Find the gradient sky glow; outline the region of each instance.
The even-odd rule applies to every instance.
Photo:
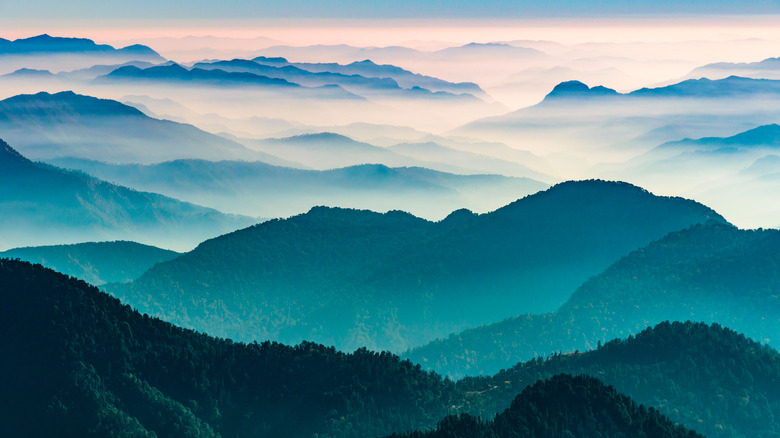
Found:
[[[138,0],[134,1],[96,0],[32,0],[28,1],[0,1],[0,15],[4,21],[18,19],[192,19],[229,18],[517,18],[540,17],[602,17],[656,15],[755,15],[780,13],[780,0],[752,0],[748,2],[728,0],[639,0],[635,1],[615,0],[553,0],[541,1],[519,0],[395,0],[391,1],[341,0],[326,1],[304,0]]]

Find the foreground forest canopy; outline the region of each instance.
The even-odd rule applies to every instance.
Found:
[[[317,344],[305,343],[292,347],[270,342],[246,344],[208,337],[141,314],[83,282],[26,262],[4,259],[0,263],[0,324],[3,386],[6,397],[4,427],[17,435],[38,436],[203,436],[243,437],[248,436],[379,436],[431,428],[448,415],[465,413],[465,425],[483,430],[495,415],[515,406],[512,401],[531,384],[561,374],[587,374],[607,383],[647,407],[643,408],[592,379],[582,384],[590,390],[574,392],[592,404],[622,412],[618,418],[582,417],[584,423],[555,424],[551,418],[525,418],[529,408],[523,408],[522,428],[551,427],[557,430],[639,430],[631,427],[663,428],[672,436],[685,432],[665,418],[714,437],[770,436],[780,430],[772,414],[780,405],[780,394],[775,389],[780,379],[780,354],[721,326],[689,323],[665,323],[629,339],[611,342],[592,352],[536,359],[496,375],[452,382],[389,353],[376,353],[361,349],[349,355]],[[536,394],[529,406],[548,406],[552,409],[569,409],[556,392],[582,385],[570,383],[538,386],[517,400]],[[444,428],[461,428],[453,418],[444,421]]]

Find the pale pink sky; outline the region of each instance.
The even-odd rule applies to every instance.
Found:
[[[37,22],[19,21],[3,24],[2,37],[8,39],[27,37],[43,33],[59,36],[79,36],[106,42],[146,38],[197,36],[212,36],[238,38],[268,37],[290,45],[331,44],[373,45],[380,46],[403,44],[413,41],[441,41],[455,44],[525,39],[550,40],[568,44],[587,42],[663,42],[697,40],[721,40],[745,38],[780,39],[780,28],[777,16],[744,18],[631,19],[523,20],[506,21],[462,20],[385,20],[282,20],[264,21],[260,20],[198,21],[188,20],[180,25],[170,19],[163,22],[113,21],[97,25],[93,21],[82,24],[75,22]]]

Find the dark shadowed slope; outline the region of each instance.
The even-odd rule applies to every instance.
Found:
[[[180,253],[155,247],[127,241],[115,241],[113,242],[93,242],[74,244],[16,248],[0,253],[1,257],[16,258],[33,263],[38,263],[57,271],[83,280],[95,285],[111,282],[125,282],[136,278],[157,263],[170,260],[180,255]]]
[[[515,395],[532,383],[561,373],[593,375],[640,403],[657,408],[672,420],[714,438],[772,436],[780,431],[780,424],[774,415],[780,408],[780,391],[776,390],[780,377],[780,353],[722,326],[699,323],[664,322],[628,338],[611,341],[592,351],[570,354],[559,354],[518,364],[491,377],[469,378],[458,382],[459,388],[469,393],[482,393],[487,397],[481,406],[485,413],[498,412],[510,405]]]
[[[0,260],[0,351],[4,360],[0,362],[0,415],[5,436],[117,437],[121,436],[210,437],[296,437],[327,436],[350,437],[378,436],[434,424],[456,400],[455,385],[386,353],[379,354],[361,350],[349,355],[310,342],[294,347],[271,343],[245,345],[213,338],[182,329],[138,313],[91,286],[41,267],[17,261]]]
[[[608,436],[618,438],[703,438],[703,436],[676,424],[654,409],[639,405],[630,398],[593,377],[561,374],[528,387],[514,399],[510,407],[490,421],[484,422],[477,417],[466,414],[448,417],[441,421],[433,431],[404,434],[399,437],[418,438],[445,438],[458,437],[481,438],[519,438],[523,437],[556,438]]]
[[[488,323],[521,313],[554,310],[587,278],[601,271],[619,257],[670,232],[695,223],[724,220],[709,208],[685,199],[658,197],[629,184],[598,181],[567,182],[517,201],[494,212],[481,215],[460,211],[435,224],[398,211],[384,214],[353,210],[318,208],[286,220],[276,220],[207,241],[183,257],[156,266],[133,283],[108,287],[111,292],[144,311],[189,327],[241,340],[270,339],[292,342],[309,339],[348,349],[361,346],[398,351],[447,334],[461,327]]]

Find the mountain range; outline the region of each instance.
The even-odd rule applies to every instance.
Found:
[[[179,160],[150,165],[114,165],[93,161],[64,158],[47,161],[52,164],[65,168],[79,170],[98,178],[134,189],[153,192],[216,209],[223,212],[263,217],[286,217],[306,211],[313,205],[328,205],[384,211],[398,209],[431,219],[442,218],[454,210],[464,208],[479,211],[490,211],[520,197],[548,188],[547,184],[525,178],[514,178],[497,175],[457,175],[416,167],[391,168],[376,163],[322,171],[298,169],[270,165],[262,162],[229,161]]]
[[[131,162],[148,163],[181,158],[224,159],[229,157],[261,160],[274,164],[285,165],[289,162],[256,151],[252,151],[235,142],[200,130],[190,125],[150,118],[137,109],[112,100],[102,99],[66,92],[51,94],[42,92],[34,95],[19,95],[0,101],[0,129],[5,139],[27,156],[35,160],[67,156],[121,163]]]
[[[681,426],[717,437],[771,436],[779,427],[772,414],[780,400],[774,384],[780,376],[780,353],[723,327],[698,323],[663,323],[629,338],[611,341],[592,351],[534,359],[492,376],[452,381],[430,373],[389,353],[373,353],[361,348],[351,355],[309,342],[293,347],[269,342],[242,344],[189,331],[139,313],[83,282],[25,262],[2,259],[0,263],[0,348],[7,360],[0,362],[3,393],[14,403],[4,403],[4,430],[17,435],[100,436],[293,436],[383,436],[422,428],[412,436],[515,436],[527,428],[552,427],[592,436],[590,430],[608,430],[620,436],[699,436]]]
[[[157,63],[165,62],[164,58],[147,46],[134,44],[121,48],[115,48],[109,45],[97,44],[90,39],[76,38],[54,37],[46,34],[36,36],[11,40],[0,38],[0,58],[4,61],[0,67],[0,74],[6,74],[24,68],[30,69],[47,70],[57,72],[88,68],[96,64],[115,64],[134,61]]]
[[[599,274],[584,282],[556,312],[536,315],[525,315],[465,331],[409,352],[406,357],[442,373],[454,375],[492,373],[519,361],[558,351],[567,352],[589,349],[611,338],[628,336],[664,320],[682,321],[691,320],[723,324],[762,342],[778,345],[778,307],[776,294],[779,264],[777,254],[780,237],[779,230],[741,230],[725,224],[698,225],[669,235],[624,257]]]
[[[274,220],[204,242],[197,249],[169,262],[159,264],[130,284],[105,286],[111,293],[144,312],[212,334],[242,340],[271,339],[291,343],[306,339],[331,344],[346,350],[362,346],[399,351],[465,327],[488,323],[521,313],[555,310],[587,278],[601,271],[619,257],[674,230],[709,221],[725,222],[717,213],[693,201],[655,196],[632,185],[599,181],[566,182],[514,202],[491,213],[477,215],[465,210],[456,211],[440,222],[430,222],[399,211],[382,213],[321,207],[285,220]],[[480,301],[473,301],[473,290],[480,290]]]
[[[737,77],[733,76],[717,80],[693,79],[662,87],[640,89],[627,93],[620,93],[602,86],[590,87],[578,81],[564,82],[555,87],[539,104],[503,115],[477,120],[451,132],[455,134],[519,145],[532,152],[564,153],[594,162],[604,161],[627,160],[660,144],[685,138],[699,138],[709,136],[725,136],[761,125],[775,123],[780,115],[780,106],[775,105],[773,97],[780,94],[780,81]]]
[[[257,219],[244,216],[226,215],[217,211],[152,193],[140,192],[105,182],[78,172],[68,171],[49,165],[30,161],[0,139],[0,182],[4,188],[0,195],[0,223],[4,229],[14,231],[5,233],[0,238],[0,247],[7,248],[23,246],[119,239],[153,242],[161,246],[177,248],[189,248],[198,241],[255,223]]]

